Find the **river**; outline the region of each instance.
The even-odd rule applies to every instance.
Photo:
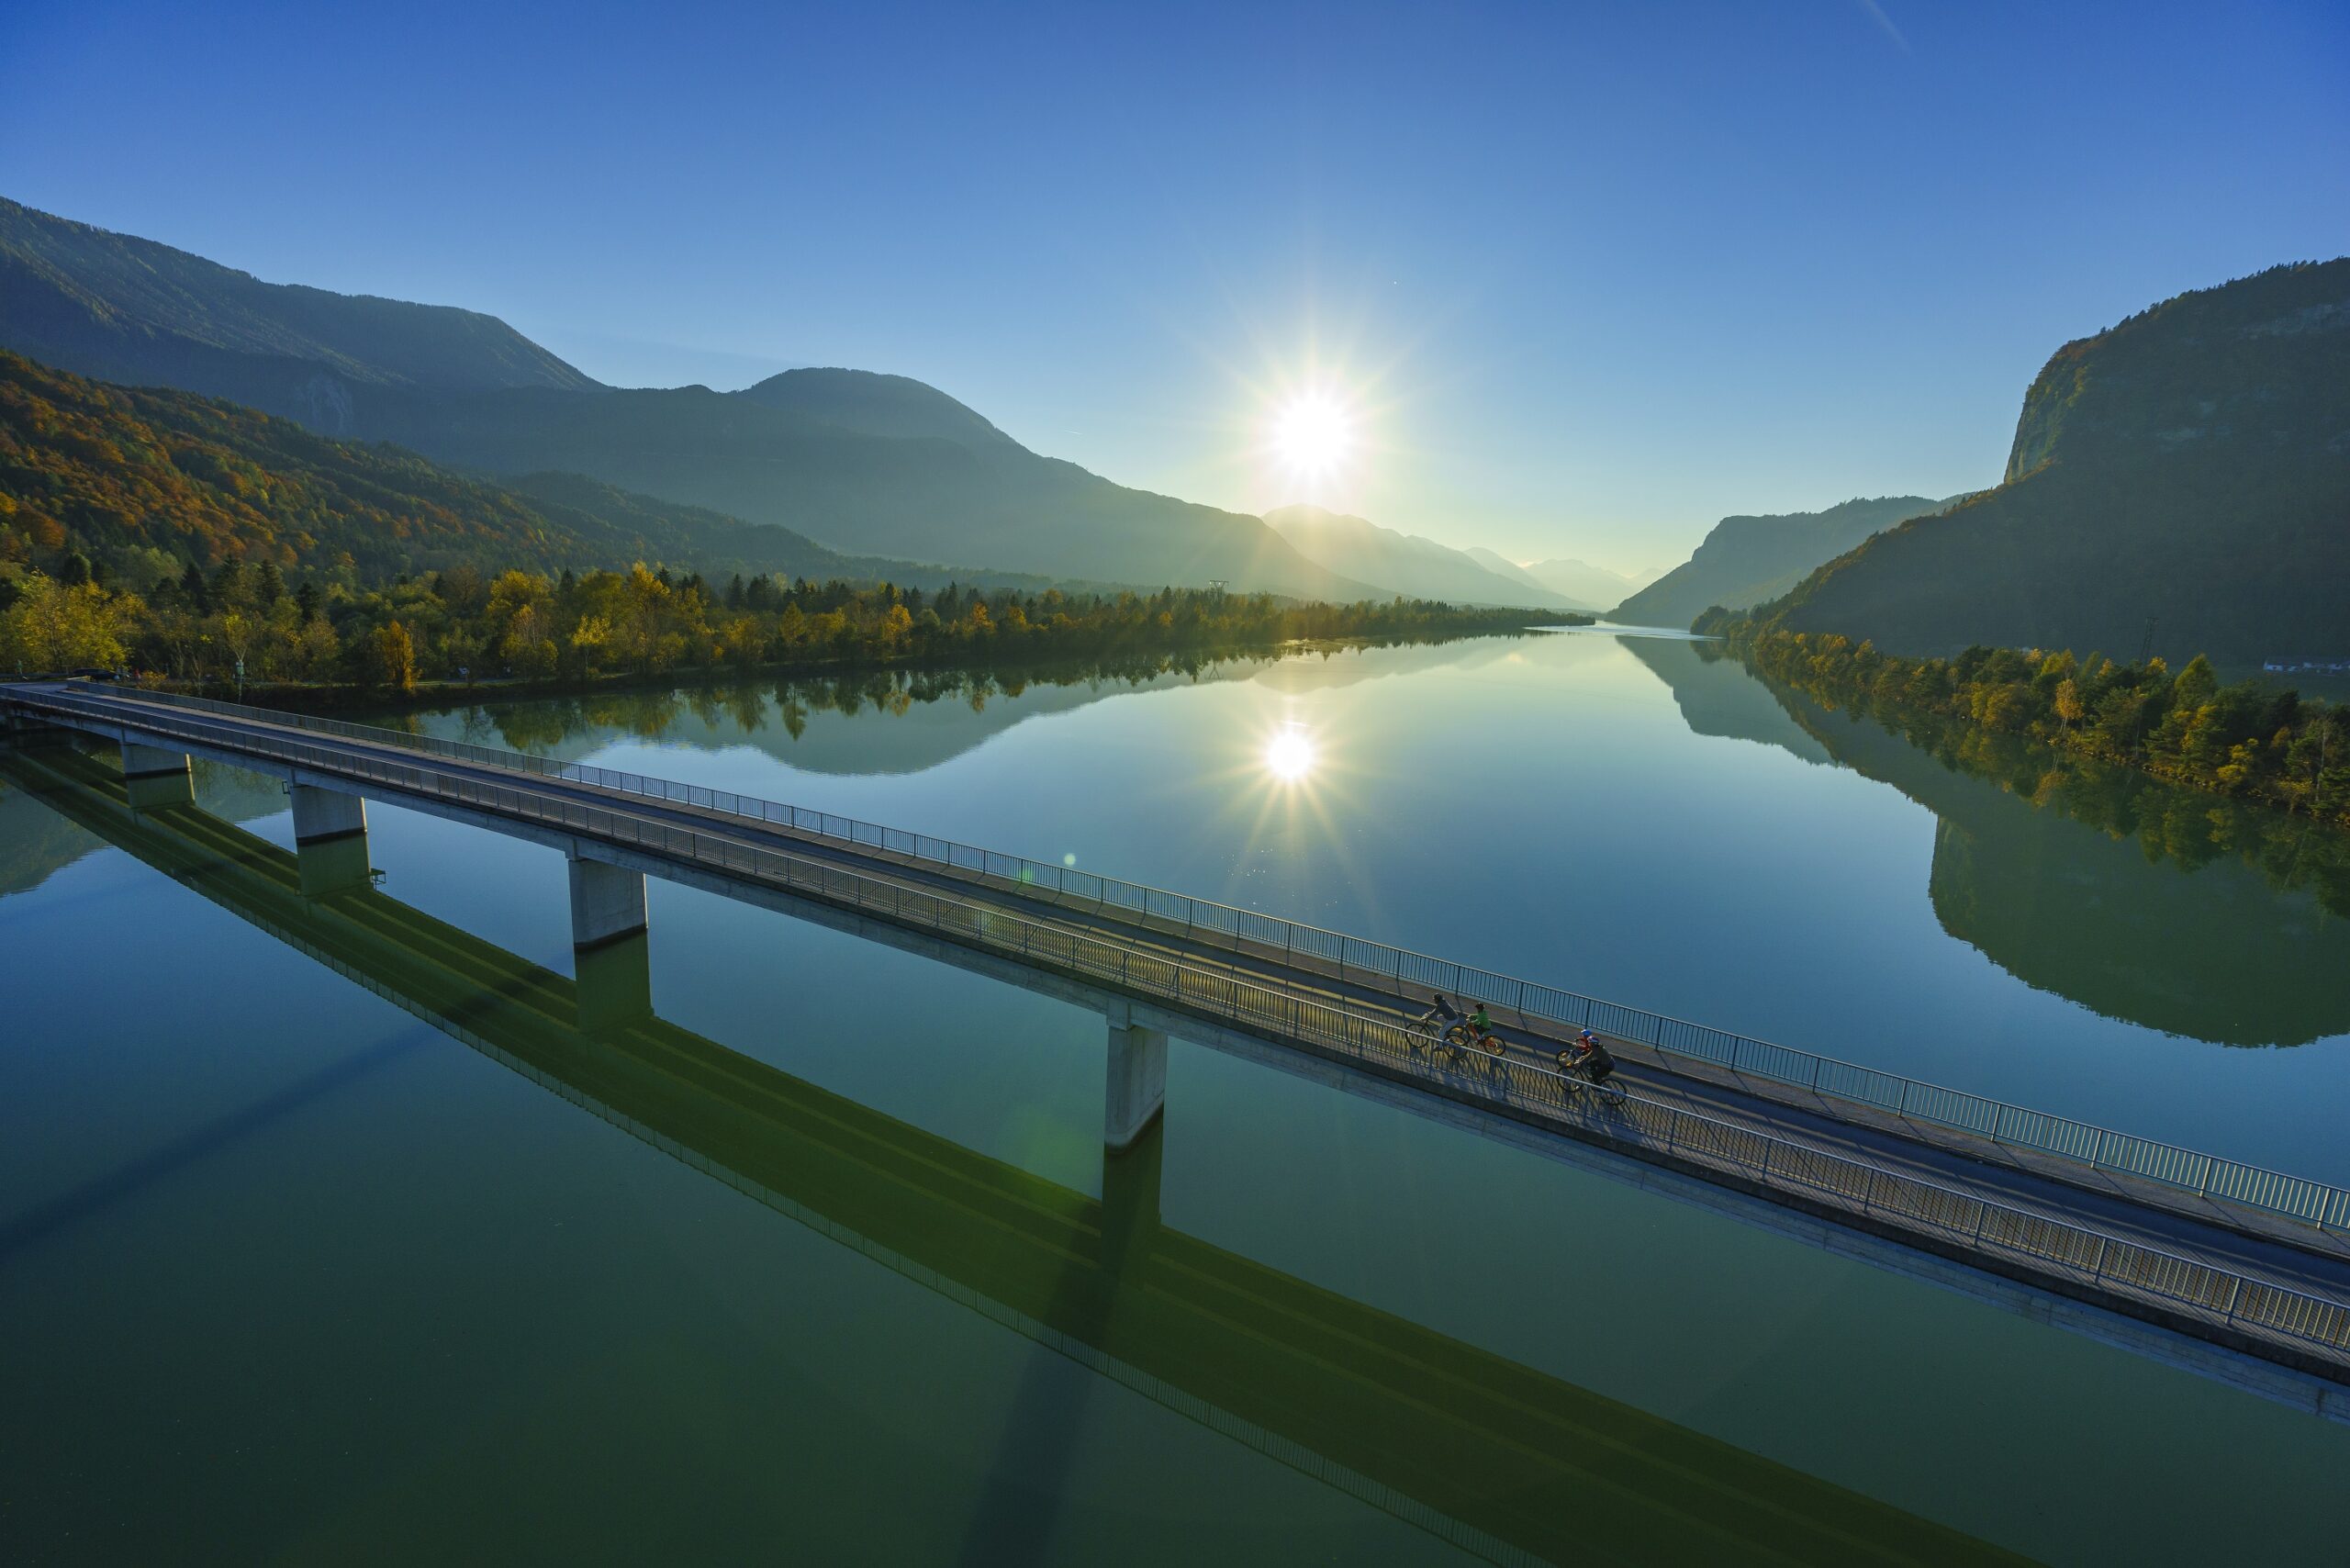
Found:
[[[563,861],[553,852],[371,801],[372,931],[274,902],[264,875],[292,830],[275,783],[199,765],[203,823],[113,828],[102,807],[0,786],[0,1259],[2,1539],[23,1562],[755,1559],[919,1562],[1478,1561],[1574,1537],[1649,1560],[1960,1560],[2002,1549],[2053,1562],[2323,1559],[2341,1540],[2324,1500],[2350,1454],[2349,1428],[1808,1243],[1594,1164],[1553,1162],[1177,1042],[1154,1199],[1166,1239],[1128,1274],[1026,1298],[1016,1251],[941,1186],[856,1226],[836,1170],[789,1162],[784,1128],[807,1116],[1028,1211],[1102,1198],[1101,1020],[1056,1002],[699,892],[654,884],[651,942],[660,1051],[565,1040],[506,1009],[532,966],[571,973]],[[2260,841],[2200,801],[2132,798],[2139,834],[1770,689],[1699,643],[1594,630],[1215,663],[1147,676],[932,676],[488,704],[386,722],[800,804],[1193,892],[2308,1175],[2350,1181],[2336,1113],[2350,1087],[2350,928],[2287,824]],[[1386,1344],[1434,1380],[1407,1401],[1293,1358],[1252,1374],[1251,1344],[1288,1345],[1304,1320]],[[1508,1451],[1574,1431],[1557,1496],[1436,1480],[1445,1432]],[[1177,1276],[1249,1282],[1220,1339],[1153,1317]],[[470,1044],[402,1009],[454,983],[481,991]],[[1772,1534],[1770,1497],[1839,1529],[1832,1545]],[[1461,1414],[1489,1383],[1552,1414],[1523,1417]],[[1382,1448],[1387,1431],[1429,1442],[1427,1487]]]

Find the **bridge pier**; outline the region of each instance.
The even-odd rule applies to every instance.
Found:
[[[356,795],[297,784],[290,790],[300,888],[306,896],[319,897],[371,885],[372,876],[364,798]]]
[[[1165,1098],[1167,1037],[1162,1032],[1133,1024],[1127,1007],[1122,1002],[1108,1015],[1104,1147],[1113,1151],[1127,1149],[1160,1116]]]
[[[648,925],[644,874],[573,855],[568,860],[570,906],[574,951],[586,950],[647,931]]]
[[[580,1027],[591,1034],[621,1030],[652,1016],[649,968],[649,932],[644,874],[573,855],[568,865],[576,1001]]]
[[[126,742],[120,743],[121,765],[129,803],[136,809],[152,809],[194,803],[190,758],[183,753]]]

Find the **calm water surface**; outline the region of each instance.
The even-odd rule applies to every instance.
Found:
[[[1572,1540],[1632,1561],[1807,1560],[1830,1549],[1768,1522],[1773,1499],[1864,1559],[1957,1560],[1998,1547],[2055,1562],[2331,1560],[2350,1430],[1592,1170],[1529,1156],[1177,1042],[1153,1180],[1157,1219],[1095,1269],[1020,1239],[1039,1214],[1127,1235],[1135,1179],[1100,1156],[1101,1021],[1074,1008],[763,911],[654,883],[650,967],[660,1024],[617,1039],[548,1021],[530,966],[572,974],[562,859],[553,852],[370,802],[379,892],[310,902],[286,892],[290,823],[274,781],[201,767],[202,813],[129,819],[65,761],[35,759],[0,792],[0,1556],[11,1562],[597,1560],[1441,1562]],[[2228,853],[2191,870],[1843,721],[1807,712],[1684,641],[1572,633],[1223,666],[1146,681],[766,689],[489,707],[401,722],[864,817],[1216,897],[2311,1174],[2350,1180],[2335,1125],[2350,1070],[2350,923]],[[1536,1447],[1553,1478],[1535,1490],[1506,1462],[1478,1445]],[[1380,1385],[1372,1344],[1422,1369],[1408,1400]]]

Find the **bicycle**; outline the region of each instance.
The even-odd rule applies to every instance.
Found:
[[[1627,1091],[1616,1080],[1612,1059],[1593,1056],[1582,1056],[1572,1050],[1561,1050],[1557,1058],[1562,1085],[1570,1098],[1588,1093],[1608,1106],[1620,1105],[1627,1100]],[[1604,1061],[1606,1071],[1598,1070]]]

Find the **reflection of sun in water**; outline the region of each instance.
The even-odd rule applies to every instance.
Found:
[[[1276,731],[1267,744],[1264,754],[1265,767],[1276,778],[1288,784],[1301,781],[1312,771],[1315,759],[1315,750],[1311,737],[1303,727],[1290,723]]]

